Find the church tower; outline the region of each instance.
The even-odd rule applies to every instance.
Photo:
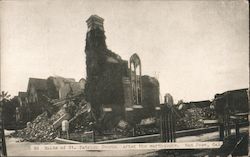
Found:
[[[87,78],[85,91],[87,102],[88,100],[91,104],[93,111],[96,115],[96,116],[100,115],[100,110],[102,102],[101,101],[101,91],[98,89],[102,88],[98,86],[102,76],[102,74],[104,70],[104,66],[106,58],[105,55],[105,50],[107,49],[105,40],[106,38],[104,33],[104,29],[103,25],[104,19],[96,15],[91,15],[86,22],[87,24],[88,29],[86,37],[86,45],[85,49],[86,59],[86,64]]]
[[[86,39],[86,48],[85,46],[86,61],[87,79],[85,88],[85,92],[87,101],[91,104],[93,112],[95,113],[96,117],[102,117],[104,111],[108,111],[113,113],[111,114],[116,114],[122,115],[121,112],[123,111],[124,97],[122,79],[126,72],[127,66],[127,62],[123,61],[120,56],[116,54],[107,48],[105,40],[106,40],[104,28],[103,23],[104,19],[96,15],[91,15],[87,21],[86,20],[88,29]],[[118,117],[117,115],[113,117]]]

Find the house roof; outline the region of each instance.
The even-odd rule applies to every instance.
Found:
[[[192,101],[188,103],[197,104],[207,103],[211,103],[211,101],[210,100],[204,100],[200,101]]]
[[[238,89],[226,91],[222,93],[218,93],[215,95],[215,99],[219,99],[223,97],[224,96],[232,94],[236,94],[239,93],[237,94],[244,92],[248,92],[248,88],[241,88],[243,89]]]
[[[59,76],[54,76],[56,77],[50,76],[49,78],[53,79],[58,82],[75,82],[75,79],[73,78],[66,78]]]
[[[47,90],[47,80],[46,79],[34,78],[29,78],[29,85],[28,86],[32,85],[33,87],[34,85],[35,89],[40,90]]]

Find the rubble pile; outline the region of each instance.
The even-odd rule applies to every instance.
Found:
[[[65,109],[63,107],[55,114],[54,114],[50,117],[50,121],[55,122],[57,120],[66,113]]]
[[[197,106],[196,108],[192,108],[185,110],[181,111],[181,117],[177,118],[176,125],[177,130],[181,130],[192,129],[200,128],[204,127],[203,120],[208,119],[215,119],[215,115],[213,111],[208,107],[198,108]]]
[[[62,107],[58,111],[51,115],[51,118],[49,115],[46,111],[36,117],[32,122],[28,122],[27,125],[27,127],[21,130],[19,130],[13,134],[12,135],[12,136],[22,138],[22,140],[27,141],[34,142],[48,142],[53,141],[53,140],[57,135],[57,130],[53,128],[53,123],[66,113],[65,109],[66,108]]]
[[[77,132],[88,131],[92,130],[91,122],[92,124],[93,122],[93,121],[91,113],[91,108],[90,104],[85,102],[86,101],[82,101],[79,105],[76,111],[75,116],[69,121],[70,123],[70,127],[71,131]]]
[[[48,142],[53,141],[53,139],[57,136],[56,131],[57,130],[54,130],[52,125],[53,121],[49,118],[47,112],[43,112],[45,113],[40,114],[35,120],[30,123],[30,121],[27,125],[27,127],[12,134],[14,137],[18,137],[23,139],[24,141],[28,141],[32,142],[36,141],[37,142]]]
[[[198,128],[199,128],[203,127],[203,123],[202,121],[204,116],[203,115],[202,109],[200,108],[190,108],[192,109],[187,109],[187,112],[184,113],[184,117],[179,120],[183,120],[185,122],[187,129]]]
[[[49,106],[52,106],[50,107],[56,106],[60,108],[56,110],[55,109],[52,113],[48,113],[48,111],[46,111],[39,115],[31,122],[27,122],[27,127],[12,134],[12,136],[21,138],[25,141],[36,142],[48,142],[53,141],[53,140],[57,135],[58,130],[53,127],[53,123],[55,122],[68,112],[73,118],[69,121],[75,122],[75,118],[79,120],[75,123],[70,124],[73,129],[75,125],[83,124],[79,122],[82,121],[86,121],[81,118],[77,118],[80,114],[81,115],[86,112],[90,113],[90,105],[83,99],[81,95],[76,95],[66,99],[66,100],[55,102]],[[87,115],[91,115],[89,114],[85,114],[85,119]],[[87,125],[88,123],[84,124]]]
[[[73,132],[80,132],[91,131],[92,129],[92,125],[91,127],[92,121],[91,116],[86,114],[82,114],[78,116],[77,119],[76,119],[70,123],[70,131]]]
[[[18,131],[11,135],[21,138],[25,141],[38,142],[52,142],[57,135],[60,128],[62,127],[53,127],[53,124],[66,114],[70,115],[71,119],[68,119],[70,124],[69,132],[74,134],[81,135],[85,132],[93,130],[93,128],[97,131],[96,133],[106,137],[102,131],[98,132],[98,128],[99,129],[103,130],[103,128],[99,123],[95,122],[95,119],[91,110],[91,105],[80,95],[76,96],[73,96],[62,101],[51,103],[50,107],[55,109],[50,112],[46,111],[38,116],[31,122],[28,123],[26,128]],[[112,127],[115,135],[113,138],[145,135],[159,133],[159,120],[153,118],[143,119],[140,123],[134,124],[124,121],[116,115],[107,115],[102,119],[107,120],[117,125]],[[200,128],[204,127],[203,120],[206,119],[215,119],[215,114],[211,108],[207,107],[190,107],[192,108],[176,109],[175,110],[178,115],[176,118],[176,130],[182,130]],[[115,116],[117,120],[114,119]],[[102,122],[109,123],[104,121]]]

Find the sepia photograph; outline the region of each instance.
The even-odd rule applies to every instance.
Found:
[[[142,157],[228,157],[249,156],[249,87],[249,2],[245,0],[219,0],[213,1],[203,0],[86,0],[0,0],[0,112],[0,124],[1,138],[0,153],[2,157],[13,156],[78,156],[97,157],[101,156]]]

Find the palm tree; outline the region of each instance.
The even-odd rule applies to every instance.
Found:
[[[3,102],[4,103],[10,100],[10,94],[7,93],[9,92],[2,91],[0,95],[0,102]]]

